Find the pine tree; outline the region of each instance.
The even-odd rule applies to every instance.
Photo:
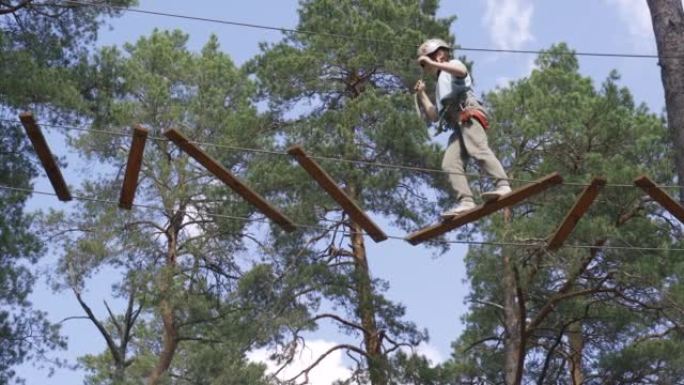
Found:
[[[684,84],[684,65],[682,59],[684,52],[681,42],[684,37],[684,6],[680,0],[648,0],[647,3],[650,11],[659,57],[658,63],[661,68],[661,74],[665,97],[668,125],[674,147],[674,165],[677,172],[680,187],[679,194],[679,199],[684,205],[684,127]]]
[[[38,2],[13,0],[0,3],[0,119],[0,181],[1,185],[22,189],[29,189],[33,178],[39,175],[30,156],[32,152],[19,125],[9,122],[16,120],[19,109],[34,108],[69,111],[82,104],[73,72],[81,56],[95,37],[98,26],[105,20],[102,16],[114,16],[119,13],[108,7],[53,8],[57,1]],[[0,193],[0,267],[0,352],[0,384],[4,384],[14,377],[13,366],[42,355],[46,350],[65,346],[58,334],[58,326],[49,324],[44,313],[33,310],[28,298],[35,282],[32,265],[36,263],[44,251],[41,241],[31,230],[32,217],[24,212],[26,202],[30,195],[23,191],[3,189]],[[113,5],[126,6],[131,1],[114,1]]]
[[[253,277],[267,276],[267,266],[250,257],[254,229],[249,221],[234,219],[253,215],[254,209],[186,156],[176,145],[159,137],[166,129],[176,128],[238,174],[246,167],[249,157],[247,153],[227,152],[213,144],[260,148],[268,144],[266,136],[258,135],[262,122],[252,102],[255,86],[227,55],[220,52],[216,37],[212,37],[197,55],[186,48],[188,36],[180,32],[156,32],[123,49],[104,48],[95,56],[84,77],[90,80],[90,123],[95,130],[73,138],[74,145],[90,161],[109,171],[84,182],[80,194],[111,200],[117,198],[131,139],[129,135],[108,135],[98,131],[123,132],[133,124],[142,124],[149,132],[135,203],[142,204],[128,213],[100,202],[81,202],[72,214],[55,213],[44,221],[64,249],[59,270],[67,289],[72,290],[87,316],[105,340],[107,349],[102,355],[82,357],[82,361],[90,373],[89,383],[209,383],[215,380],[257,383],[264,368],[246,363],[245,352],[277,332],[277,322],[265,317],[258,323],[256,318],[264,309],[243,299],[255,284]],[[118,316],[111,310],[106,318],[92,311],[82,295],[93,273],[104,268],[111,269],[121,276],[112,293],[128,302],[127,310]]]
[[[345,193],[367,212],[388,218],[394,225],[408,231],[435,219],[439,210],[435,202],[422,196],[428,187],[445,184],[447,178],[395,168],[379,168],[367,162],[377,162],[436,168],[441,156],[440,148],[432,142],[424,123],[416,115],[410,93],[420,73],[415,58],[417,45],[430,36],[452,39],[448,29],[455,18],[440,19],[435,16],[438,5],[437,1],[347,1],[316,0],[300,2],[298,30],[314,32],[290,33],[279,43],[263,46],[263,53],[251,62],[263,96],[278,123],[273,134],[286,146],[297,144],[316,156],[351,159],[358,162],[320,161],[323,168],[342,186]],[[358,383],[386,384],[394,381],[391,354],[402,346],[415,346],[428,337],[413,324],[402,319],[404,307],[382,296],[387,283],[374,277],[369,269],[369,255],[361,227],[349,219],[335,203],[300,169],[287,160],[274,159],[268,168],[254,173],[252,179],[280,193],[279,205],[287,207],[297,222],[309,226],[293,236],[276,236],[273,252],[300,274],[302,285],[312,292],[310,326],[330,321],[346,334],[361,338],[362,348],[350,343],[333,347],[349,353],[358,363],[354,378]],[[447,194],[437,193],[440,200],[448,201]],[[304,379],[310,367],[294,380]],[[282,356],[286,363],[292,354]],[[328,306],[337,311],[327,312]]]
[[[527,247],[501,246],[471,247],[467,257],[467,267],[472,287],[469,312],[465,318],[467,329],[455,345],[453,360],[449,365],[453,377],[464,383],[560,383],[564,384],[637,383],[648,377],[657,383],[665,383],[677,369],[661,363],[680,360],[675,350],[672,357],[665,357],[658,348],[675,344],[681,337],[678,327],[682,314],[678,309],[679,285],[682,254],[668,249],[682,247],[682,231],[662,209],[629,184],[637,175],[646,174],[663,183],[674,180],[668,164],[672,155],[663,120],[634,102],[628,90],[618,86],[619,75],[613,71],[599,88],[580,74],[576,57],[563,43],[538,56],[536,69],[529,76],[486,95],[493,117],[495,153],[501,154],[511,178],[529,180],[552,171],[559,171],[568,183],[514,208],[507,218],[497,215],[478,225],[478,231],[485,241],[532,244]],[[582,218],[565,246],[556,252],[546,250],[546,241],[572,205],[582,188],[593,176],[604,176],[610,184],[626,184],[605,188],[586,216]],[[643,365],[620,367],[618,362],[634,355],[634,350],[642,352]],[[663,251],[637,250],[631,247],[663,248]],[[630,377],[637,370],[643,377]],[[583,249],[572,244],[589,245]]]

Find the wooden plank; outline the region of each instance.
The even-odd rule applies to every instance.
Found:
[[[662,189],[658,187],[651,179],[644,175],[642,175],[634,180],[635,185],[643,190],[668,211],[681,222],[684,223],[684,207],[676,201]]]
[[[148,130],[137,124],[133,129],[133,135],[127,163],[119,201],[119,207],[121,208],[130,210],[132,207],[135,194],[138,183],[138,180],[141,167],[146,140],[148,136]]]
[[[431,239],[464,225],[479,219],[503,208],[511,206],[518,203],[555,185],[562,183],[563,179],[556,171],[527,185],[517,189],[506,195],[493,201],[487,202],[473,209],[458,216],[446,219],[441,222],[419,230],[408,235],[405,239],[413,245],[415,245]]]
[[[72,197],[66,184],[59,167],[52,154],[45,138],[41,130],[37,124],[31,112],[22,112],[19,116],[21,122],[24,127],[27,134],[55,191],[60,201],[71,201]]]
[[[286,151],[298,161],[298,162],[317,183],[338,203],[354,222],[363,228],[371,237],[376,242],[380,242],[386,240],[387,236],[366,214],[337,184],[328,173],[320,167],[321,166],[308,156],[301,146],[294,145]]]
[[[175,129],[169,129],[163,134],[177,145],[190,156],[198,162],[225,184],[254,206],[269,218],[282,227],[285,231],[294,231],[296,227],[294,223],[266,201],[262,196],[248,187],[228,170],[202,150],[190,142],[188,138]]]
[[[554,251],[562,246],[576,226],[581,217],[586,213],[606,183],[606,179],[601,177],[595,177],[587,187],[583,191],[577,200],[555,232],[548,243],[547,248],[549,250]]]

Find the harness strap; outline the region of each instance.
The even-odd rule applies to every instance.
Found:
[[[463,110],[459,112],[459,119],[461,123],[466,123],[472,118],[476,119],[486,131],[489,127],[489,122],[487,116],[481,110],[473,108]]]
[[[454,106],[453,104],[446,104],[442,110],[439,114],[439,119],[438,117],[439,124],[437,130],[437,134],[441,133],[445,131],[444,124],[446,120],[447,115]]]

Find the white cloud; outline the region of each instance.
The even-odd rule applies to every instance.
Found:
[[[530,30],[531,20],[534,8],[529,0],[486,0],[486,8],[483,23],[489,30],[490,36],[497,48],[504,49],[519,49],[527,42],[535,40]]]
[[[309,385],[331,385],[334,381],[348,379],[353,372],[344,363],[343,357],[344,350],[336,350],[320,362],[309,374]],[[336,342],[322,340],[312,340],[306,343],[306,347],[297,351],[294,361],[276,376],[281,380],[288,380],[295,376],[310,365],[323,354],[338,344]],[[428,359],[431,365],[437,365],[442,363],[446,360],[436,347],[422,342],[418,347],[412,349],[408,348],[401,348],[407,353],[416,353]],[[273,373],[280,367],[268,358],[272,352],[265,348],[250,351],[247,355],[249,360],[266,364],[268,375]],[[299,383],[304,379],[300,376]]]
[[[185,209],[187,215],[183,219],[184,225],[185,225],[183,229],[188,237],[195,237],[200,236],[204,231],[198,224],[194,223],[188,223],[191,222],[196,221],[200,214],[200,211],[194,206],[190,206]]]
[[[421,355],[428,359],[429,362],[433,365],[437,365],[444,362],[445,360],[440,352],[436,347],[423,342],[414,350],[418,355]]]
[[[654,47],[654,40],[653,31],[649,9],[645,0],[604,0],[610,5],[615,7],[620,17],[627,25],[628,31],[635,45],[640,46],[648,45]]]
[[[434,346],[424,342],[421,342],[418,346],[414,348],[408,347],[402,347],[401,350],[406,354],[416,354],[425,357],[432,367],[445,362],[445,360],[440,351]]]
[[[309,374],[309,384],[314,385],[331,385],[334,381],[347,379],[351,375],[352,371],[344,365],[343,358],[343,350],[336,350],[329,355],[318,364]],[[279,373],[278,378],[282,380],[286,380],[295,376],[310,365],[323,354],[337,344],[334,342],[323,340],[313,340],[306,343],[306,347],[298,351],[293,362],[287,367]],[[267,372],[270,374],[274,373],[279,367],[276,363],[268,359],[270,352],[266,349],[261,348],[248,353],[248,359],[254,362],[261,362],[267,364]]]

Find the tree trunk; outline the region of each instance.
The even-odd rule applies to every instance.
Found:
[[[680,188],[679,193],[679,199],[684,205],[684,43],[684,12],[681,0],[647,0],[650,11],[656,40],[662,79],[665,95],[668,125],[672,137],[675,153],[675,164]]]
[[[157,363],[155,367],[148,378],[147,385],[157,385],[160,381],[163,374],[169,369],[178,344],[178,332],[175,320],[174,307],[172,297],[172,290],[176,264],[176,253],[177,255],[176,243],[178,234],[177,227],[173,225],[177,220],[179,216],[178,213],[167,231],[168,241],[168,247],[166,259],[166,267],[161,271],[159,286],[160,296],[159,309],[163,324],[162,349]]]
[[[568,338],[571,375],[571,385],[581,385],[584,383],[583,360],[584,338],[582,332],[582,326],[580,320],[569,325],[567,334]]]
[[[166,293],[162,293],[162,298],[160,301],[160,308],[163,324],[163,344],[159,359],[148,379],[148,385],[154,385],[158,384],[163,374],[167,371],[170,366],[178,344],[178,333],[175,323],[174,310],[170,300],[167,295],[169,287],[167,277],[164,276]],[[163,275],[172,276],[166,272]]]
[[[503,299],[505,321],[504,322],[505,329],[504,346],[504,376],[506,385],[519,385],[522,380],[522,376],[525,358],[525,323],[524,304],[520,303],[519,296],[518,278],[514,264],[507,250],[504,248],[503,265],[503,280],[502,278],[504,301]],[[511,213],[509,209],[505,209],[504,214],[505,227],[509,225]]]
[[[125,367],[124,363],[116,362],[115,363],[115,368],[113,376],[113,382],[111,382],[115,385],[120,385],[125,384],[126,373],[125,372],[126,367]]]
[[[369,369],[370,380],[372,385],[385,385],[388,383],[387,374],[388,363],[381,349],[383,336],[380,330],[378,330],[375,317],[375,306],[373,300],[373,294],[372,283],[366,255],[365,245],[363,237],[363,230],[357,223],[352,223],[351,228],[352,251],[354,256],[355,278],[356,289],[358,300],[357,314],[364,329],[364,343],[367,356],[367,362]],[[356,198],[355,189],[352,187],[348,187],[348,193],[352,198]]]

